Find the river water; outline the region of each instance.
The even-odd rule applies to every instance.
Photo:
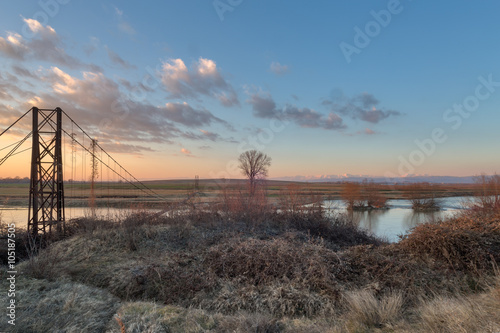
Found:
[[[449,217],[463,209],[463,203],[470,198],[467,197],[452,197],[439,199],[442,210],[435,212],[413,212],[410,201],[404,200],[389,200],[388,202],[390,209],[383,210],[363,211],[351,212],[354,221],[359,227],[368,231],[391,242],[398,241],[398,236],[403,234],[420,223],[436,220]],[[3,223],[9,223],[14,222],[19,227],[25,228],[27,223],[28,213],[28,207],[0,206],[0,212]],[[126,216],[132,210],[125,208],[96,208],[96,215],[107,218],[118,218]],[[73,207],[68,207],[65,209],[66,219],[88,216],[91,214],[89,208]],[[330,214],[337,212],[346,213],[345,206],[341,200],[330,200],[324,202],[324,206]]]
[[[380,210],[348,212],[358,226],[372,233],[389,241],[394,242],[399,240],[399,235],[403,235],[416,226],[421,223],[428,222],[432,222],[449,217],[464,209],[464,203],[471,199],[470,197],[451,197],[438,199],[442,210],[427,212],[414,212],[408,200],[389,200],[388,205],[390,209]],[[330,212],[346,212],[344,203],[339,200],[333,200],[329,201],[325,201],[325,207],[330,208]]]

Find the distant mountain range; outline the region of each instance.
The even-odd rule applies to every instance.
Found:
[[[273,178],[275,180],[291,181],[310,182],[343,182],[347,181],[354,182],[361,182],[366,179],[371,180],[377,183],[415,183],[419,182],[440,183],[450,184],[455,183],[474,183],[475,176],[454,177],[456,176],[442,176],[420,175],[408,175],[404,177],[393,177],[389,178],[383,177],[377,177],[365,175],[357,175],[346,174],[342,175],[328,175],[306,176],[283,177]]]

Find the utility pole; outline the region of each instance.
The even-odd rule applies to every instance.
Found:
[[[197,175],[195,175],[194,190],[195,192],[199,192],[199,176]]]
[[[97,140],[96,139],[92,139],[91,146],[91,152],[92,156],[91,163],[91,172],[90,201],[89,205],[91,210],[92,217],[95,218],[96,216],[96,204],[95,185],[95,181],[98,176],[98,163],[96,155]]]

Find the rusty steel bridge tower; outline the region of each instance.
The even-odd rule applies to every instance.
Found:
[[[39,109],[35,107],[31,108],[32,117],[32,148],[30,189],[28,225],[28,232],[34,237],[43,236],[51,233],[53,225],[58,232],[63,230],[65,220],[64,203],[63,170],[62,147],[62,109],[58,108],[54,109]]]

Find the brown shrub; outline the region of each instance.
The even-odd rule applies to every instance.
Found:
[[[492,270],[494,263],[500,262],[500,214],[466,214],[435,224],[421,224],[414,228],[411,233],[403,237],[399,245],[403,249],[418,257],[423,258],[427,256],[431,258],[445,263],[449,268],[477,273],[481,270]]]
[[[310,241],[302,244],[291,240],[280,239],[266,240],[236,238],[209,249],[205,257],[205,266],[221,278],[238,281],[257,286],[277,282],[296,282],[314,291],[334,297],[338,296],[335,278],[337,271],[342,271],[342,264],[337,255],[320,244]]]
[[[272,210],[267,198],[267,195],[265,187],[260,185],[255,187],[252,194],[240,187],[233,188],[226,184],[222,184],[219,195],[220,202],[215,209],[222,211],[226,218],[239,222],[245,222],[254,226],[259,224],[266,220]]]
[[[412,203],[412,207],[415,211],[440,210],[438,199],[437,201],[437,195],[438,185],[423,182],[421,183],[417,183],[406,185],[404,187],[404,197]]]
[[[347,182],[343,184],[341,196],[347,207],[348,210],[357,209],[365,207],[365,202],[361,190],[361,185],[358,183],[351,182]]]
[[[195,258],[184,258],[161,266],[157,265],[150,265],[145,269],[144,278],[145,280],[144,297],[166,303],[190,304],[193,297],[200,291],[210,291],[215,285],[215,277],[210,271],[205,271]]]
[[[321,238],[327,242],[329,247],[336,250],[357,245],[368,244],[381,245],[382,241],[362,230],[358,229],[346,215],[338,215],[333,218],[327,218],[320,215],[308,214],[301,214],[303,215],[287,216],[286,219],[286,223],[289,227],[299,231],[305,232],[315,237]]]
[[[375,184],[373,180],[370,181],[365,179],[363,182],[363,187],[364,197],[366,201],[366,207],[373,209],[381,209],[387,207],[387,197],[382,194],[380,185]]]
[[[195,295],[200,292],[209,292],[216,286],[216,277],[209,271],[205,271],[197,258],[185,255],[179,255],[171,254],[169,258],[162,261],[155,260],[145,265],[135,265],[129,264],[129,267],[123,267],[120,275],[116,274],[104,283],[108,284],[102,286],[121,298],[129,300],[139,300],[146,299],[169,304],[183,304],[187,306],[192,305],[192,300]]]
[[[445,294],[462,293],[469,292],[486,287],[487,281],[481,277],[477,278],[466,274],[453,272],[445,269],[442,264],[420,260],[398,244],[377,247],[371,246],[356,246],[348,249],[342,253],[341,258],[345,265],[344,274],[336,275],[339,282],[348,290],[361,288],[373,290],[376,296],[386,295],[396,291],[401,291],[407,303],[416,305],[419,297],[436,293]]]
[[[473,199],[465,204],[474,211],[500,211],[500,175],[488,176],[484,174],[475,178],[476,188]]]
[[[297,184],[294,183],[287,185],[285,189],[281,190],[278,199],[279,207],[284,214],[294,214],[302,211],[306,202],[306,198],[303,194],[303,188]]]

